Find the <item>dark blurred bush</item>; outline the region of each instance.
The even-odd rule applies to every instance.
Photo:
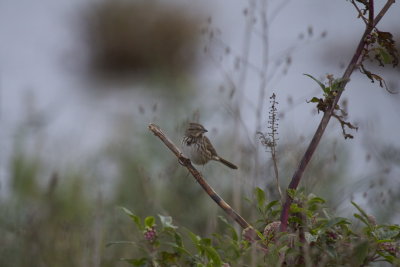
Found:
[[[196,55],[198,36],[198,21],[187,9],[171,4],[167,4],[156,1],[119,1],[103,1],[90,8],[86,15],[86,25],[91,57],[91,67],[94,74],[108,78],[124,78],[131,74],[147,76],[151,75],[182,75],[192,69],[196,61]]]

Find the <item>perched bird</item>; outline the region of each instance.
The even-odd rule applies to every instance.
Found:
[[[232,169],[237,169],[238,167],[232,163],[220,157],[217,153],[215,149],[208,138],[203,134],[208,132],[201,124],[197,123],[189,123],[189,125],[185,132],[182,142],[182,146],[184,154],[194,163],[199,165],[203,165],[211,160],[218,161]]]

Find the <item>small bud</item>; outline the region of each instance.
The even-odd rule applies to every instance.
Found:
[[[265,237],[266,237],[268,241],[274,241],[277,232],[278,234],[281,222],[279,221],[275,221],[271,223],[270,223],[264,228],[264,232],[263,233]]]
[[[376,218],[372,215],[368,215],[368,219],[369,223],[370,223],[375,226],[376,224],[377,226]]]
[[[155,241],[157,237],[157,233],[155,228],[153,227],[149,227],[151,228],[147,228],[144,232],[144,238],[151,243]]]
[[[257,237],[257,235],[253,228],[251,227],[249,227],[247,228],[242,231],[242,235],[245,240],[250,242],[254,241]]]
[[[396,255],[400,252],[400,248],[397,246],[395,242],[382,242],[384,243],[380,243],[380,249],[385,251],[391,254]]]

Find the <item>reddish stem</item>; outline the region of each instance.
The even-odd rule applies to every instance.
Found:
[[[324,114],[318,127],[300,163],[293,176],[288,188],[293,190],[297,189],[303,174],[315,151],[327,126],[337,104],[352,73],[356,68],[365,46],[365,39],[371,32],[390,7],[396,0],[388,0],[387,2],[375,19],[373,18],[374,12],[374,5],[373,0],[369,0],[369,21],[365,30],[360,40],[356,50],[351,60],[342,77],[342,81],[340,87],[343,90],[339,90],[332,104]],[[281,223],[280,228],[281,231],[286,231],[287,229],[290,207],[293,200],[286,192],[286,199],[282,210],[280,219]]]

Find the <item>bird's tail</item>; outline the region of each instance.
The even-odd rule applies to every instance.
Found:
[[[220,157],[217,157],[214,159],[220,162],[228,167],[232,169],[238,169],[238,167],[232,163]]]

